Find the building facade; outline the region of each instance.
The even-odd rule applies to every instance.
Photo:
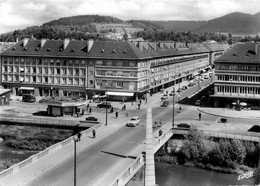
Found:
[[[244,102],[248,105],[255,107],[260,107],[260,48],[259,43],[239,43],[234,46],[227,52],[215,61],[215,74],[214,95],[212,96],[214,99],[214,105],[219,106],[226,107],[239,104],[239,103]]]
[[[167,42],[138,42],[116,41],[95,41],[91,40],[85,41],[78,41],[66,39],[62,41],[60,40],[34,40],[24,39],[5,51],[1,55],[1,72],[0,81],[3,87],[12,89],[12,93],[16,95],[23,94],[24,91],[28,92],[32,92],[37,96],[70,96],[89,97],[95,94],[104,94],[105,91],[132,93],[137,97],[150,91],[155,92],[196,75],[198,71],[207,67],[213,63],[214,56],[225,51],[225,47],[219,47],[216,49],[210,44],[194,44]]]

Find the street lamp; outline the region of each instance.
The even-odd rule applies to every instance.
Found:
[[[178,104],[180,101],[180,94],[181,90],[180,87],[181,79],[180,81],[181,75],[181,73],[179,73],[179,83],[178,96]]]
[[[108,116],[107,109],[108,109],[107,106],[107,98],[108,100],[107,91],[107,86],[106,89],[106,94],[105,92],[106,98],[106,120],[105,124],[106,126],[108,124],[107,119],[108,121],[107,114]]]
[[[174,111],[175,97],[175,88],[173,87],[172,95],[173,97],[173,106],[172,119],[172,127],[174,127]]]
[[[79,138],[75,135],[74,137],[73,135],[74,147],[74,186],[76,186],[76,142],[80,141],[79,140]]]

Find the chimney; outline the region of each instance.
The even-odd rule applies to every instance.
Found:
[[[23,46],[24,48],[27,44],[29,40],[29,38],[24,38],[23,41]]]
[[[95,40],[91,39],[87,41],[87,52],[91,52],[90,51],[94,43],[94,41]]]
[[[48,39],[41,39],[41,49],[43,47],[47,40]]]
[[[68,45],[70,41],[70,39],[69,38],[65,38],[63,42],[63,50],[65,50]]]

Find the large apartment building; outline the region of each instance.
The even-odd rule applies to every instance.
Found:
[[[253,106],[260,107],[260,47],[259,43],[238,43],[227,52],[215,61],[215,76],[214,93],[213,97],[215,106],[229,106],[238,104],[244,102]]]
[[[138,97],[148,91],[155,92],[196,75],[199,71],[211,65],[215,57],[224,52],[227,45],[203,43],[204,44],[165,42],[145,42],[109,41],[79,41],[66,39],[64,40],[34,40],[24,39],[5,51],[1,55],[1,71],[0,81],[2,86],[12,89],[12,93],[16,95],[26,92],[32,92],[37,96],[91,96],[95,94],[104,94],[105,91],[115,92],[115,95],[122,95]]]

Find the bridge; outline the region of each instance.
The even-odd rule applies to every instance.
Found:
[[[15,185],[38,185],[36,184],[30,184],[33,179],[37,184],[37,177],[44,173],[45,171],[49,171],[57,165],[57,164],[62,163],[72,157],[74,142],[73,137],[71,137],[59,143],[53,145],[43,151],[40,152],[19,163],[14,165],[0,173],[0,186]],[[145,150],[145,141],[143,140],[139,145],[133,144],[133,150],[129,156],[122,157],[117,161],[122,164],[121,168],[116,167],[116,174],[112,171],[107,172],[104,176],[100,170],[101,175],[97,175],[95,176],[101,178],[91,183],[91,185],[104,185],[105,182],[106,185],[117,186],[126,185],[136,173],[139,170],[144,166],[145,160],[145,154],[143,153]],[[154,147],[153,152],[155,153],[159,149],[170,139],[172,135],[171,124],[164,124],[161,129],[165,132],[160,136],[158,136],[158,129],[155,130],[153,139]],[[100,124],[93,127],[82,132],[82,141],[88,141],[91,134],[92,128],[94,128],[98,131],[99,135],[105,134],[107,131],[112,132],[115,130],[113,127],[105,129],[107,127]],[[77,149],[79,152],[83,150],[83,148],[94,148],[95,141],[91,140],[90,144],[83,144],[80,142]],[[59,157],[59,160],[54,158]],[[114,170],[112,165],[111,170]]]

